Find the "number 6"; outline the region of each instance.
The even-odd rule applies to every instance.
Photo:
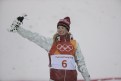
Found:
[[[63,60],[62,63],[62,67],[65,68],[67,67],[67,62],[66,64],[67,60]]]

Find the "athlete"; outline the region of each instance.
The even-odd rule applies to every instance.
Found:
[[[52,37],[54,38],[47,38],[43,36],[25,29],[21,26],[17,27],[16,26],[20,21],[16,20],[16,23],[14,20],[15,29],[16,29],[18,34],[25,38],[26,38],[31,41],[35,43],[44,49],[48,52],[49,59],[50,75],[50,80],[48,81],[77,81],[77,74],[76,65],[78,69],[78,70],[82,75],[85,81],[90,81],[90,76],[86,67],[86,66],[83,55],[82,55],[80,47],[78,42],[74,39],[72,35],[69,31],[70,31],[70,23],[71,25],[70,17],[66,17],[64,18],[59,20],[57,24],[57,33]]]

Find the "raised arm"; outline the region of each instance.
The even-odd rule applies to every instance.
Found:
[[[31,41],[35,43],[44,49],[48,52],[50,50],[53,40],[51,38],[47,38],[43,36],[38,34],[39,33],[34,33],[21,27],[23,19],[24,19],[24,16],[20,17],[17,17],[17,19],[13,21],[13,22],[9,30],[11,32],[16,32],[23,37],[26,38]]]
[[[39,33],[34,33],[21,27],[20,26],[17,30],[18,34],[25,38],[26,38],[31,41],[35,43],[44,49],[48,52],[49,51],[52,44],[52,39],[51,38],[47,38],[43,36],[38,34]]]

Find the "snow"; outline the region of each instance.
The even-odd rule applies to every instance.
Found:
[[[119,0],[50,0],[15,0],[0,0],[0,38],[1,36],[0,43],[0,80],[48,80],[49,78],[48,57],[47,52],[43,49],[35,44],[23,38],[17,34],[15,33],[11,33],[7,31],[7,28],[9,28],[14,19],[18,16],[24,13],[28,14],[27,20],[26,18],[23,25],[24,28],[34,32],[37,32],[47,37],[52,37],[55,32],[56,32],[56,28],[58,20],[65,17],[65,16],[69,16],[71,19],[71,32],[76,40],[79,42],[83,55],[84,55],[86,64],[92,79],[98,78],[115,77],[121,77],[121,62],[120,64],[121,56],[121,5],[121,1]],[[82,79],[82,77],[80,73],[78,73],[78,79]]]

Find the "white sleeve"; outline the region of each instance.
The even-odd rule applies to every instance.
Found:
[[[17,33],[18,31],[18,34],[25,38],[26,38],[31,41],[35,43],[44,49],[48,52],[50,50],[53,40],[51,38],[47,38],[43,36],[38,34],[39,33],[34,33],[21,27],[19,27]]]
[[[76,56],[75,54],[76,58],[76,62],[78,67],[78,70],[82,75],[85,80],[86,81],[90,81],[90,76],[86,67],[85,61],[84,60],[84,56],[82,54],[79,44],[77,42]]]

